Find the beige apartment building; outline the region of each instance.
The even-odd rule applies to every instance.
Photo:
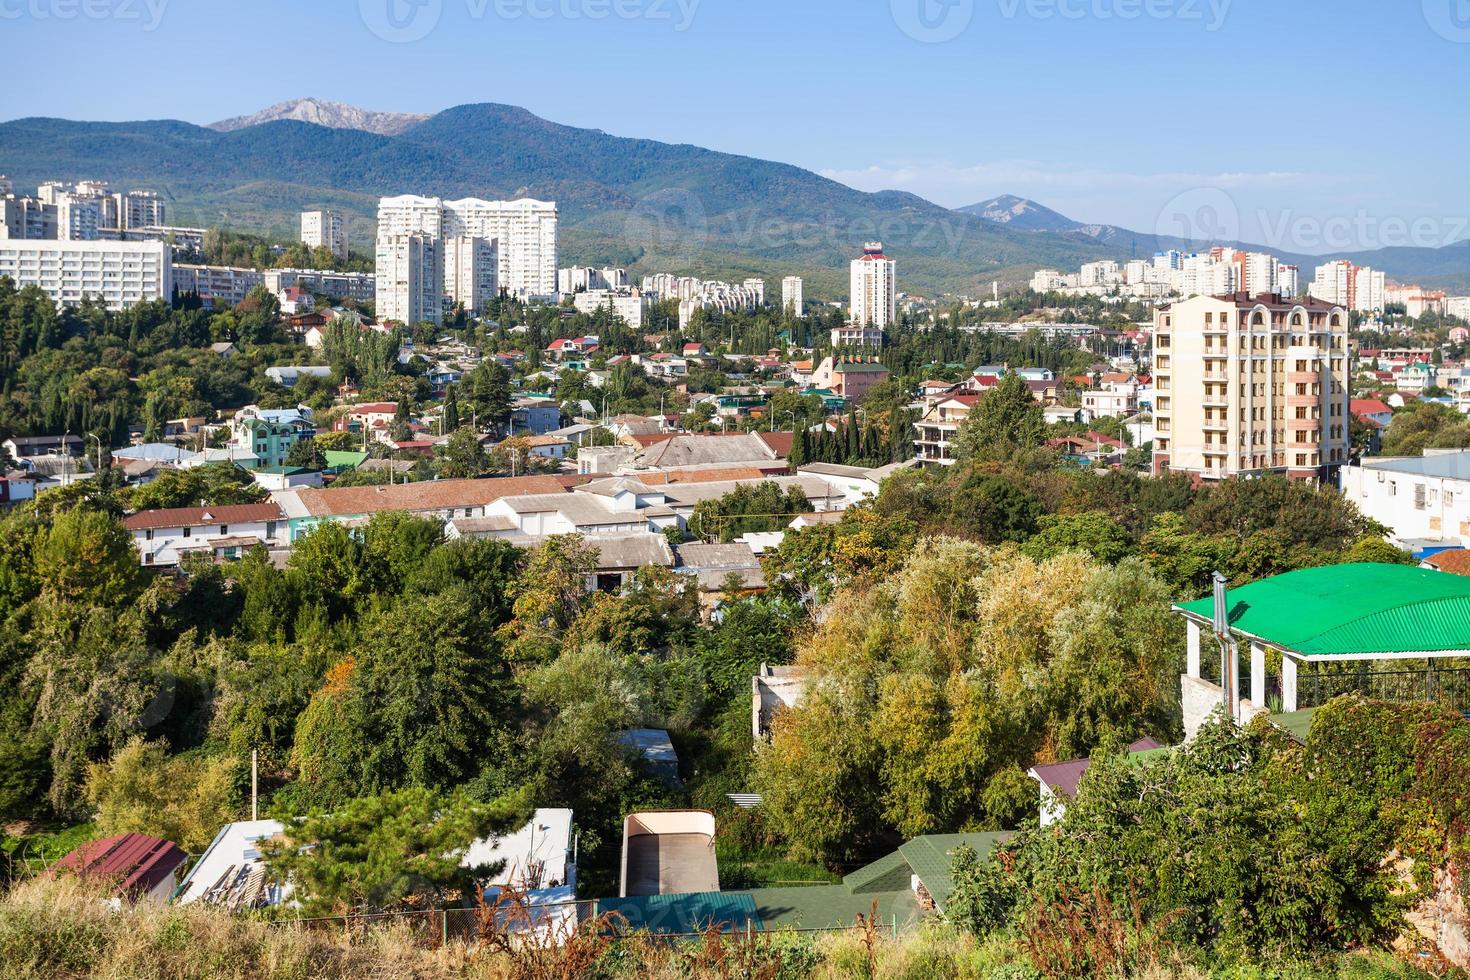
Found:
[[[1182,472],[1213,480],[1278,472],[1297,479],[1335,480],[1337,469],[1347,462],[1349,445],[1349,384],[1348,313],[1344,307],[1312,299],[1298,301],[1275,294],[1241,294],[1196,297],[1160,308],[1155,315],[1154,354],[1156,441],[1154,451],[1154,472]]]

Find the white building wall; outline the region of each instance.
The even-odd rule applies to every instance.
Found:
[[[109,309],[124,309],[139,303],[170,299],[173,289],[171,250],[163,242],[0,240],[0,276],[9,276],[18,286],[37,285],[58,305],[75,306],[88,297],[101,299]]]

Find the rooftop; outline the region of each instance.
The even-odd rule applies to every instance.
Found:
[[[1310,658],[1373,654],[1404,655],[1463,654],[1470,649],[1470,578],[1402,565],[1359,563],[1303,569],[1230,590],[1226,599],[1232,631]],[[1213,619],[1213,598],[1174,606],[1179,611],[1206,622]]]
[[[290,517],[327,517],[369,514],[385,511],[427,512],[487,505],[507,496],[566,492],[567,488],[557,476],[532,476],[481,480],[468,479],[324,489],[304,488],[278,492],[275,496]]]
[[[1374,470],[1437,478],[1470,480],[1470,450],[1444,453],[1435,453],[1419,457],[1392,458],[1376,460],[1370,459],[1363,462],[1364,468]]]
[[[123,525],[129,530],[159,529],[163,528],[254,523],[279,520],[284,516],[280,507],[272,502],[201,508],[180,508],[142,511],[127,518]]]
[[[138,833],[127,833],[84,844],[65,856],[53,866],[52,870],[70,870],[82,876],[99,876],[116,880],[117,894],[136,894],[149,892],[172,876],[187,859],[186,853],[173,842]]]

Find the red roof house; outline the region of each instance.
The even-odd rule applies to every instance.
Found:
[[[113,883],[112,893],[116,898],[134,901],[167,902],[176,886],[187,855],[177,844],[159,838],[137,833],[128,833],[84,844],[60,860],[46,872],[50,877],[68,871],[89,879],[102,879]]]

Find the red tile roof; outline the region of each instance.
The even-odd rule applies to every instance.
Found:
[[[1423,562],[1441,571],[1462,576],[1470,576],[1470,550],[1464,549],[1454,549],[1438,553],[1425,559]]]
[[[487,505],[504,497],[563,492],[570,486],[555,475],[477,480],[472,479],[427,481],[417,483],[322,489],[302,488],[293,491],[311,516],[349,516],[387,511],[429,512]]]
[[[1379,399],[1351,399],[1350,404],[1350,410],[1353,415],[1360,415],[1392,414],[1392,408]]]
[[[124,522],[125,529],[137,530],[201,526],[219,524],[244,524],[284,519],[284,515],[274,502],[201,508],[182,508],[142,511],[127,518]]]

